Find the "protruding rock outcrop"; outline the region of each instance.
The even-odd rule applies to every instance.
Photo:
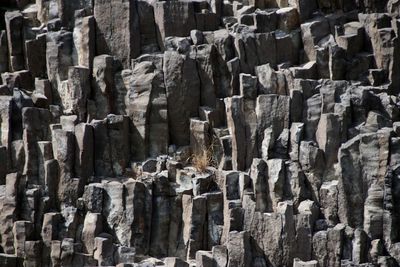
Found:
[[[158,1],[136,0],[1,0],[0,8],[0,267],[99,266],[216,266],[220,267],[281,266],[400,266],[400,168],[400,115],[399,104],[400,82],[400,55],[399,32],[400,0],[240,0]]]

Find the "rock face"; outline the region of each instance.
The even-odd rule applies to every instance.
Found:
[[[400,0],[195,0],[155,1],[137,0],[2,0],[0,4],[0,267],[160,266],[249,267],[301,267],[400,266]]]

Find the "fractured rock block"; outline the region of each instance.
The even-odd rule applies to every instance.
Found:
[[[11,145],[12,131],[14,130],[11,125],[11,115],[13,102],[11,96],[0,96],[0,121],[1,137],[0,141],[2,146],[8,147]]]
[[[284,31],[289,32],[299,27],[299,15],[297,9],[292,7],[286,7],[284,8],[278,9],[276,13],[278,17],[278,27],[279,29]]]
[[[246,167],[246,159],[244,155],[246,154],[246,138],[245,125],[244,108],[243,97],[235,96],[234,97],[225,99],[225,103],[227,116],[227,122],[230,133],[232,137],[232,164],[234,170],[244,170]]]
[[[36,37],[36,39],[29,40],[25,41],[25,45],[24,47],[26,58],[26,67],[31,73],[33,77],[45,77],[47,73],[46,72],[46,34],[41,34]]]
[[[93,127],[94,141],[94,145],[97,149],[94,155],[94,172],[96,176],[113,176],[112,167],[111,148],[108,136],[107,121],[105,120],[100,120],[98,121],[92,121],[91,126]]]
[[[109,54],[115,55],[125,68],[129,68],[131,59],[136,58],[140,53],[139,17],[137,11],[136,1],[131,0],[127,1],[119,0],[99,0],[94,3],[94,17],[96,21],[96,55]]]
[[[89,9],[93,8],[92,3],[92,1],[88,0],[77,1],[59,0],[57,8],[58,8],[58,15],[60,19],[63,26],[67,28],[73,28],[74,26],[75,19],[74,15],[76,10],[85,9]]]
[[[87,100],[90,95],[90,90],[89,69],[82,67],[70,67],[68,73],[68,77],[67,90],[60,94],[64,109],[64,113],[68,113],[77,114],[79,121],[86,121],[87,111],[86,107],[87,105]]]
[[[250,243],[250,237],[248,232],[240,232],[234,231],[229,233],[229,238],[227,242],[228,256],[228,260],[227,267],[240,266],[245,266],[243,267],[251,266],[252,258],[252,254]]]
[[[79,183],[79,179],[75,179],[75,172],[74,168],[75,158],[75,142],[74,133],[60,129],[56,129],[52,131],[52,138],[54,158],[58,161],[59,165],[59,177],[58,194],[59,200],[63,203],[73,203],[77,200],[78,196],[83,189]]]
[[[114,75],[114,60],[112,56],[106,55],[101,55],[95,57],[93,61],[93,74],[92,85],[94,90],[93,94],[96,107],[96,119],[103,119],[109,114],[113,112],[113,107],[114,89],[115,91],[113,73]]]
[[[340,121],[339,116],[329,113],[327,114],[322,114],[317,128],[316,137],[319,147],[324,151],[325,155],[325,160],[328,167],[333,165],[337,160],[337,153],[340,146]]]
[[[75,25],[73,31],[73,36],[74,48],[73,55],[77,57],[76,61],[77,65],[91,69],[92,69],[93,60],[95,53],[95,42],[96,38],[95,33],[95,20],[93,16],[86,16],[85,12],[77,11],[75,14]]]
[[[264,65],[256,66],[255,70],[258,80],[258,94],[273,94],[286,95],[286,80],[284,76],[281,72],[278,72],[273,69],[269,63]]]
[[[133,158],[137,160],[143,160],[149,156],[155,157],[160,154],[166,153],[169,138],[168,133],[169,128],[168,119],[171,114],[167,106],[168,92],[168,86],[164,86],[164,77],[161,71],[156,68],[150,61],[145,61],[136,65],[132,74],[130,87],[128,92],[127,107],[127,114],[131,119],[133,124],[131,134],[131,150]]]
[[[190,122],[190,142],[191,150],[194,155],[198,155],[200,156],[204,154],[205,153],[209,153],[209,148],[211,144],[210,131],[210,127],[208,123],[206,122],[195,119],[191,119]]]
[[[82,178],[82,179],[86,180],[92,176],[94,171],[94,156],[93,158],[94,150],[94,140],[93,127],[89,124],[84,123],[80,123],[74,127],[76,143],[75,150],[76,155],[75,158],[75,172],[77,176]]]
[[[13,90],[14,88],[15,87],[31,91],[33,90],[33,81],[32,76],[30,72],[26,70],[20,70],[22,71],[18,71],[11,73],[6,72],[1,74],[1,77],[5,84],[8,86],[10,90]]]
[[[264,132],[266,128],[272,127],[273,135],[277,137],[281,134],[283,130],[289,128],[289,120],[290,96],[285,96],[270,94],[268,95],[259,95],[257,99],[256,112],[257,118],[258,146],[261,147],[261,144],[264,137]]]
[[[24,173],[32,178],[32,182],[38,179],[39,173],[39,166],[38,151],[39,153],[38,141],[50,141],[50,130],[49,126],[53,119],[51,114],[48,110],[44,109],[34,108],[24,108],[22,111],[22,116],[23,126],[24,130],[23,133],[25,156],[25,162]]]
[[[200,103],[200,81],[197,74],[196,62],[187,55],[185,56],[173,51],[166,51],[164,54],[164,64],[163,69],[164,73],[168,108],[168,112],[169,130],[172,144],[181,145],[188,145],[190,141],[190,123],[189,118],[193,117],[197,117]]]
[[[8,52],[7,33],[5,30],[1,30],[3,31],[0,31],[0,73],[2,73],[8,71],[9,67],[9,61],[8,56],[9,58]]]
[[[84,247],[84,252],[91,254],[94,252],[95,248],[95,239],[102,231],[102,218],[101,214],[88,212],[85,217],[85,218],[82,231],[82,235],[81,239]]]
[[[312,15],[318,9],[318,5],[317,0],[289,0],[289,5],[292,6],[296,7],[297,11],[298,9],[299,17],[301,22],[308,20]]]
[[[149,2],[145,1],[137,1],[139,19],[140,31],[140,40],[141,54],[146,53],[155,52],[160,50],[158,45],[157,36],[156,25],[154,15],[154,7]]]
[[[89,185],[85,186],[85,189],[82,197],[86,210],[93,213],[101,213],[103,208],[103,186],[99,183],[90,183]]]
[[[127,116],[117,115],[113,115],[111,114],[107,116],[107,127],[108,141],[110,145],[110,155],[112,163],[112,169],[115,176],[121,176],[125,171],[128,166],[129,162],[130,149],[129,130],[129,121]]]
[[[234,40],[234,45],[236,52],[236,54],[240,61],[240,66],[241,72],[250,74],[254,74],[254,67],[258,65],[257,44],[256,45],[255,33],[247,32],[242,34],[236,34]]]
[[[54,104],[61,104],[61,96],[63,92],[61,85],[62,81],[68,80],[68,75],[69,67],[74,65],[72,54],[73,37],[72,33],[65,31],[59,31],[57,32],[51,32],[47,33],[46,53],[46,57],[47,75],[51,83],[52,87],[52,93]]]
[[[27,221],[16,221],[14,224],[13,230],[14,240],[14,246],[16,251],[16,255],[19,257],[24,257],[25,255],[25,241],[31,239],[33,236],[33,232],[34,228],[31,222]]]
[[[196,251],[203,249],[204,245],[204,241],[205,235],[203,227],[202,227],[205,222],[206,218],[206,212],[207,208],[206,203],[206,197],[202,196],[198,196],[192,199],[190,195],[183,195],[182,200],[183,214],[184,222],[183,237],[187,247],[187,258],[191,259],[195,258]]]
[[[193,3],[191,2],[176,1],[174,2],[159,2],[155,3],[154,14],[158,34],[159,34],[158,38],[159,46],[164,48],[164,42],[165,38],[171,36],[175,36],[182,37],[189,36],[191,30],[196,28],[196,24]]]
[[[200,98],[200,104],[203,106],[207,106],[212,108],[216,107],[217,101],[216,97],[224,97],[229,96],[233,93],[229,89],[229,85],[231,76],[229,72],[228,67],[224,60],[221,58],[215,45],[204,44],[197,46],[196,60],[198,73],[200,80],[201,91]]]
[[[6,12],[5,16],[7,35],[9,56],[9,60],[11,71],[18,71],[24,69],[24,61],[23,50],[24,46],[23,33],[23,23],[24,21],[22,13],[18,11],[10,11]]]

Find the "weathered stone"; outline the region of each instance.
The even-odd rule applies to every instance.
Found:
[[[125,68],[129,68],[131,59],[136,58],[140,53],[140,45],[139,18],[136,3],[134,0],[124,1],[120,0],[108,1],[103,0],[94,2],[94,17],[96,21],[96,55],[109,54],[115,55],[118,60],[122,63]]]
[[[258,146],[260,147],[264,138],[264,132],[266,128],[272,127],[273,136],[278,137],[285,128],[289,128],[289,112],[290,98],[286,96],[282,96],[270,94],[268,95],[259,95],[257,99],[256,111],[257,119],[257,133]]]
[[[200,78],[201,96],[200,100],[202,106],[208,106],[214,108],[217,106],[217,101],[216,97],[221,98],[227,97],[232,95],[232,89],[229,85],[231,81],[232,75],[227,64],[223,58],[218,51],[218,47],[214,44],[208,45],[204,44],[204,45],[197,46],[196,60],[198,68],[199,78]]]
[[[165,38],[171,36],[176,36],[180,37],[189,36],[191,30],[196,28],[194,9],[192,2],[156,2],[154,10],[154,15],[157,28],[159,46],[163,48]]]
[[[74,164],[75,162],[75,143],[74,134],[71,132],[65,131],[61,129],[56,129],[52,131],[52,136],[53,150],[54,158],[58,161],[59,165],[59,176],[60,178],[58,188],[58,197],[60,201],[67,204],[75,202],[80,194],[83,189],[79,183],[79,179],[75,178]]]
[[[6,24],[7,36],[8,43],[9,59],[10,67],[11,71],[18,71],[24,69],[24,61],[23,50],[24,46],[23,33],[23,15],[18,11],[8,11],[4,16]]]
[[[329,224],[333,225],[337,223],[338,221],[337,212],[338,214],[338,187],[337,189],[338,182],[336,181],[332,181],[330,182],[326,182],[322,184],[320,191],[320,199],[322,210],[322,212],[324,215]]]
[[[114,71],[114,62],[113,57],[106,55],[101,55],[95,57],[93,61],[93,77],[92,81],[93,91],[96,108],[96,119],[103,119],[110,113],[114,110],[113,102],[114,94],[114,81],[113,77]]]
[[[272,204],[272,207],[274,207],[274,211],[278,203],[284,200],[285,182],[285,168],[284,161],[280,159],[271,159],[267,161],[268,169],[268,178],[269,196],[271,200]]]
[[[225,104],[227,116],[227,122],[230,133],[232,137],[232,166],[234,170],[244,170],[246,166],[246,159],[244,155],[246,155],[246,142],[245,121],[244,114],[243,97],[235,96],[234,97],[225,99]]]
[[[190,141],[190,131],[189,118],[198,116],[198,108],[200,104],[200,82],[197,73],[196,62],[188,56],[185,56],[173,51],[166,51],[164,54],[164,64],[163,68],[165,80],[165,85],[167,97],[169,130],[172,144],[181,145],[188,145]]]
[[[0,99],[0,115],[1,121],[0,125],[1,133],[1,145],[7,147],[11,145],[12,132],[11,123],[12,119],[11,118],[12,106],[13,102],[12,101],[12,97],[8,96],[1,96]]]
[[[167,106],[167,101],[168,91],[164,85],[164,76],[159,70],[155,69],[155,66],[149,62],[143,62],[135,66],[132,76],[131,87],[128,93],[127,114],[132,118],[134,130],[131,135],[132,151],[134,159],[143,159],[149,156],[155,156],[167,152],[168,139],[168,118],[167,114],[171,116]]]
[[[39,172],[39,168],[38,151],[39,150],[37,142],[40,141],[46,141],[50,140],[50,130],[49,125],[52,121],[52,117],[49,111],[44,109],[32,108],[24,108],[22,112],[22,118],[24,130],[23,139],[24,139],[25,161],[24,173],[32,178],[32,182],[38,179]]]
[[[276,13],[278,17],[278,28],[284,31],[288,31],[289,33],[292,29],[293,30],[299,26],[299,15],[297,9],[292,7],[287,7],[279,9]]]
[[[81,67],[70,67],[68,73],[68,82],[65,89],[60,95],[65,114],[68,113],[77,114],[79,121],[86,121],[87,112],[86,108],[87,104],[87,100],[90,95],[90,90],[89,69]]]
[[[251,266],[252,251],[251,250],[249,232],[238,232],[234,231],[234,232],[229,233],[229,238],[227,243],[228,255],[228,261],[227,266],[231,267],[236,266]]]
[[[325,37],[330,33],[329,24],[328,20],[324,18],[318,18],[302,24],[301,26],[302,40],[303,40],[305,53],[309,61],[317,60],[317,51],[316,46],[318,46],[321,40]],[[300,2],[305,2],[304,0]]]
[[[105,266],[110,265],[114,265],[114,257],[113,259],[114,249],[113,244],[111,239],[109,238],[100,237],[96,237],[94,241],[95,250],[94,255],[94,259],[96,259],[99,263],[101,265]]]
[[[14,72],[10,73],[6,72],[1,74],[1,77],[4,82],[8,87],[11,90],[15,89],[13,88],[15,87],[31,91],[33,90],[33,81],[32,76],[30,72],[26,70],[21,70]]]
[[[329,113],[327,114],[322,114],[320,118],[316,134],[316,138],[319,146],[325,153],[325,161],[328,168],[337,161],[337,152],[339,148],[340,144],[340,121],[339,116]]]
[[[79,65],[89,69],[90,71],[92,68],[93,60],[95,53],[96,36],[95,33],[96,26],[94,16],[86,16],[85,11],[77,11],[75,14],[75,24],[73,32],[73,40],[75,48],[72,54],[77,57],[76,61]]]
[[[0,73],[2,73],[8,71],[9,67],[8,63],[9,63],[8,47],[7,38],[7,33],[5,30],[1,30],[3,31],[0,31]]]
[[[85,217],[84,223],[82,231],[82,235],[81,239],[83,244],[84,244],[84,252],[91,254],[94,252],[95,246],[95,240],[96,236],[100,234],[102,231],[102,219],[101,214],[88,212]]]
[[[24,49],[26,57],[26,64],[27,68],[31,73],[33,77],[45,77],[47,72],[46,71],[46,34],[41,34],[36,37],[36,39],[29,40],[25,41]]]
[[[140,34],[140,42],[141,54],[145,53],[149,53],[159,51],[159,46],[157,40],[157,34],[155,21],[154,14],[154,7],[149,2],[145,1],[138,1],[137,6],[139,18]]]
[[[59,31],[57,32],[49,32],[47,35],[46,52],[46,56],[47,76],[51,83],[52,87],[52,93],[54,104],[61,104],[61,95],[63,94],[63,90],[61,85],[62,81],[68,80],[68,75],[69,67],[74,65],[73,58],[71,57],[72,53],[72,46],[73,40],[72,33],[64,31]]]
[[[203,227],[202,227],[206,219],[206,198],[203,196],[199,196],[192,198],[188,195],[184,195],[182,198],[183,216],[183,238],[185,243],[187,247],[187,258],[192,259],[195,257],[196,251],[201,250],[205,245],[204,243],[205,235]]]
[[[318,266],[318,262],[316,260],[310,261],[305,262],[300,260],[301,259],[295,258],[297,259],[294,259],[293,267],[314,267]]]
[[[400,259],[400,196],[400,111],[398,101],[400,79],[399,0],[257,0],[233,1],[212,0],[165,2],[123,0],[99,1],[35,0],[4,0],[0,13],[0,253],[0,266],[182,266],[396,266]]]
[[[286,82],[285,78],[283,74],[279,72],[277,72],[273,69],[272,68],[270,64],[266,64],[266,65],[257,66],[255,70],[258,80],[258,94],[272,94],[287,95],[286,90]]]
[[[268,174],[267,164],[264,160],[260,159],[254,159],[250,171],[250,177],[253,182],[253,187],[256,204],[255,211],[266,212],[272,210],[272,205],[269,193]]]
[[[150,244],[149,253],[154,256],[161,257],[168,255],[169,244],[169,240],[170,210],[171,203],[170,200],[172,196],[171,191],[172,191],[167,177],[163,176],[157,176],[153,181],[153,195],[152,216],[151,220],[152,224],[152,230],[150,236]]]
[[[196,266],[202,266],[200,267],[211,266],[213,263],[212,255],[211,251],[204,251],[200,250],[196,252]]]
[[[165,258],[164,262],[166,266],[167,267],[188,267],[189,265],[189,264],[182,260],[178,258],[172,257],[168,257],[166,258]]]
[[[138,254],[147,254],[149,250],[151,234],[151,225],[146,222],[152,221],[152,203],[151,186],[138,181],[130,180],[124,184],[125,188],[129,193],[126,197],[126,208],[129,212],[125,214],[126,218],[122,226],[119,235],[124,236],[123,240],[127,246],[133,246]],[[163,214],[169,217],[169,214]]]
[[[125,169],[128,167],[129,161],[130,151],[129,128],[129,121],[127,116],[117,115],[113,115],[111,114],[107,116],[107,129],[108,141],[110,145],[110,154],[112,165],[112,171],[115,176],[121,176],[125,173]]]

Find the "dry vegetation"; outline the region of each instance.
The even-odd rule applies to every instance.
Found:
[[[209,167],[210,166],[215,167],[216,163],[215,163],[213,146],[208,147],[210,148],[204,150],[199,153],[197,153],[193,154],[191,158],[191,162],[193,166],[198,172],[202,173],[206,172],[208,166]]]

